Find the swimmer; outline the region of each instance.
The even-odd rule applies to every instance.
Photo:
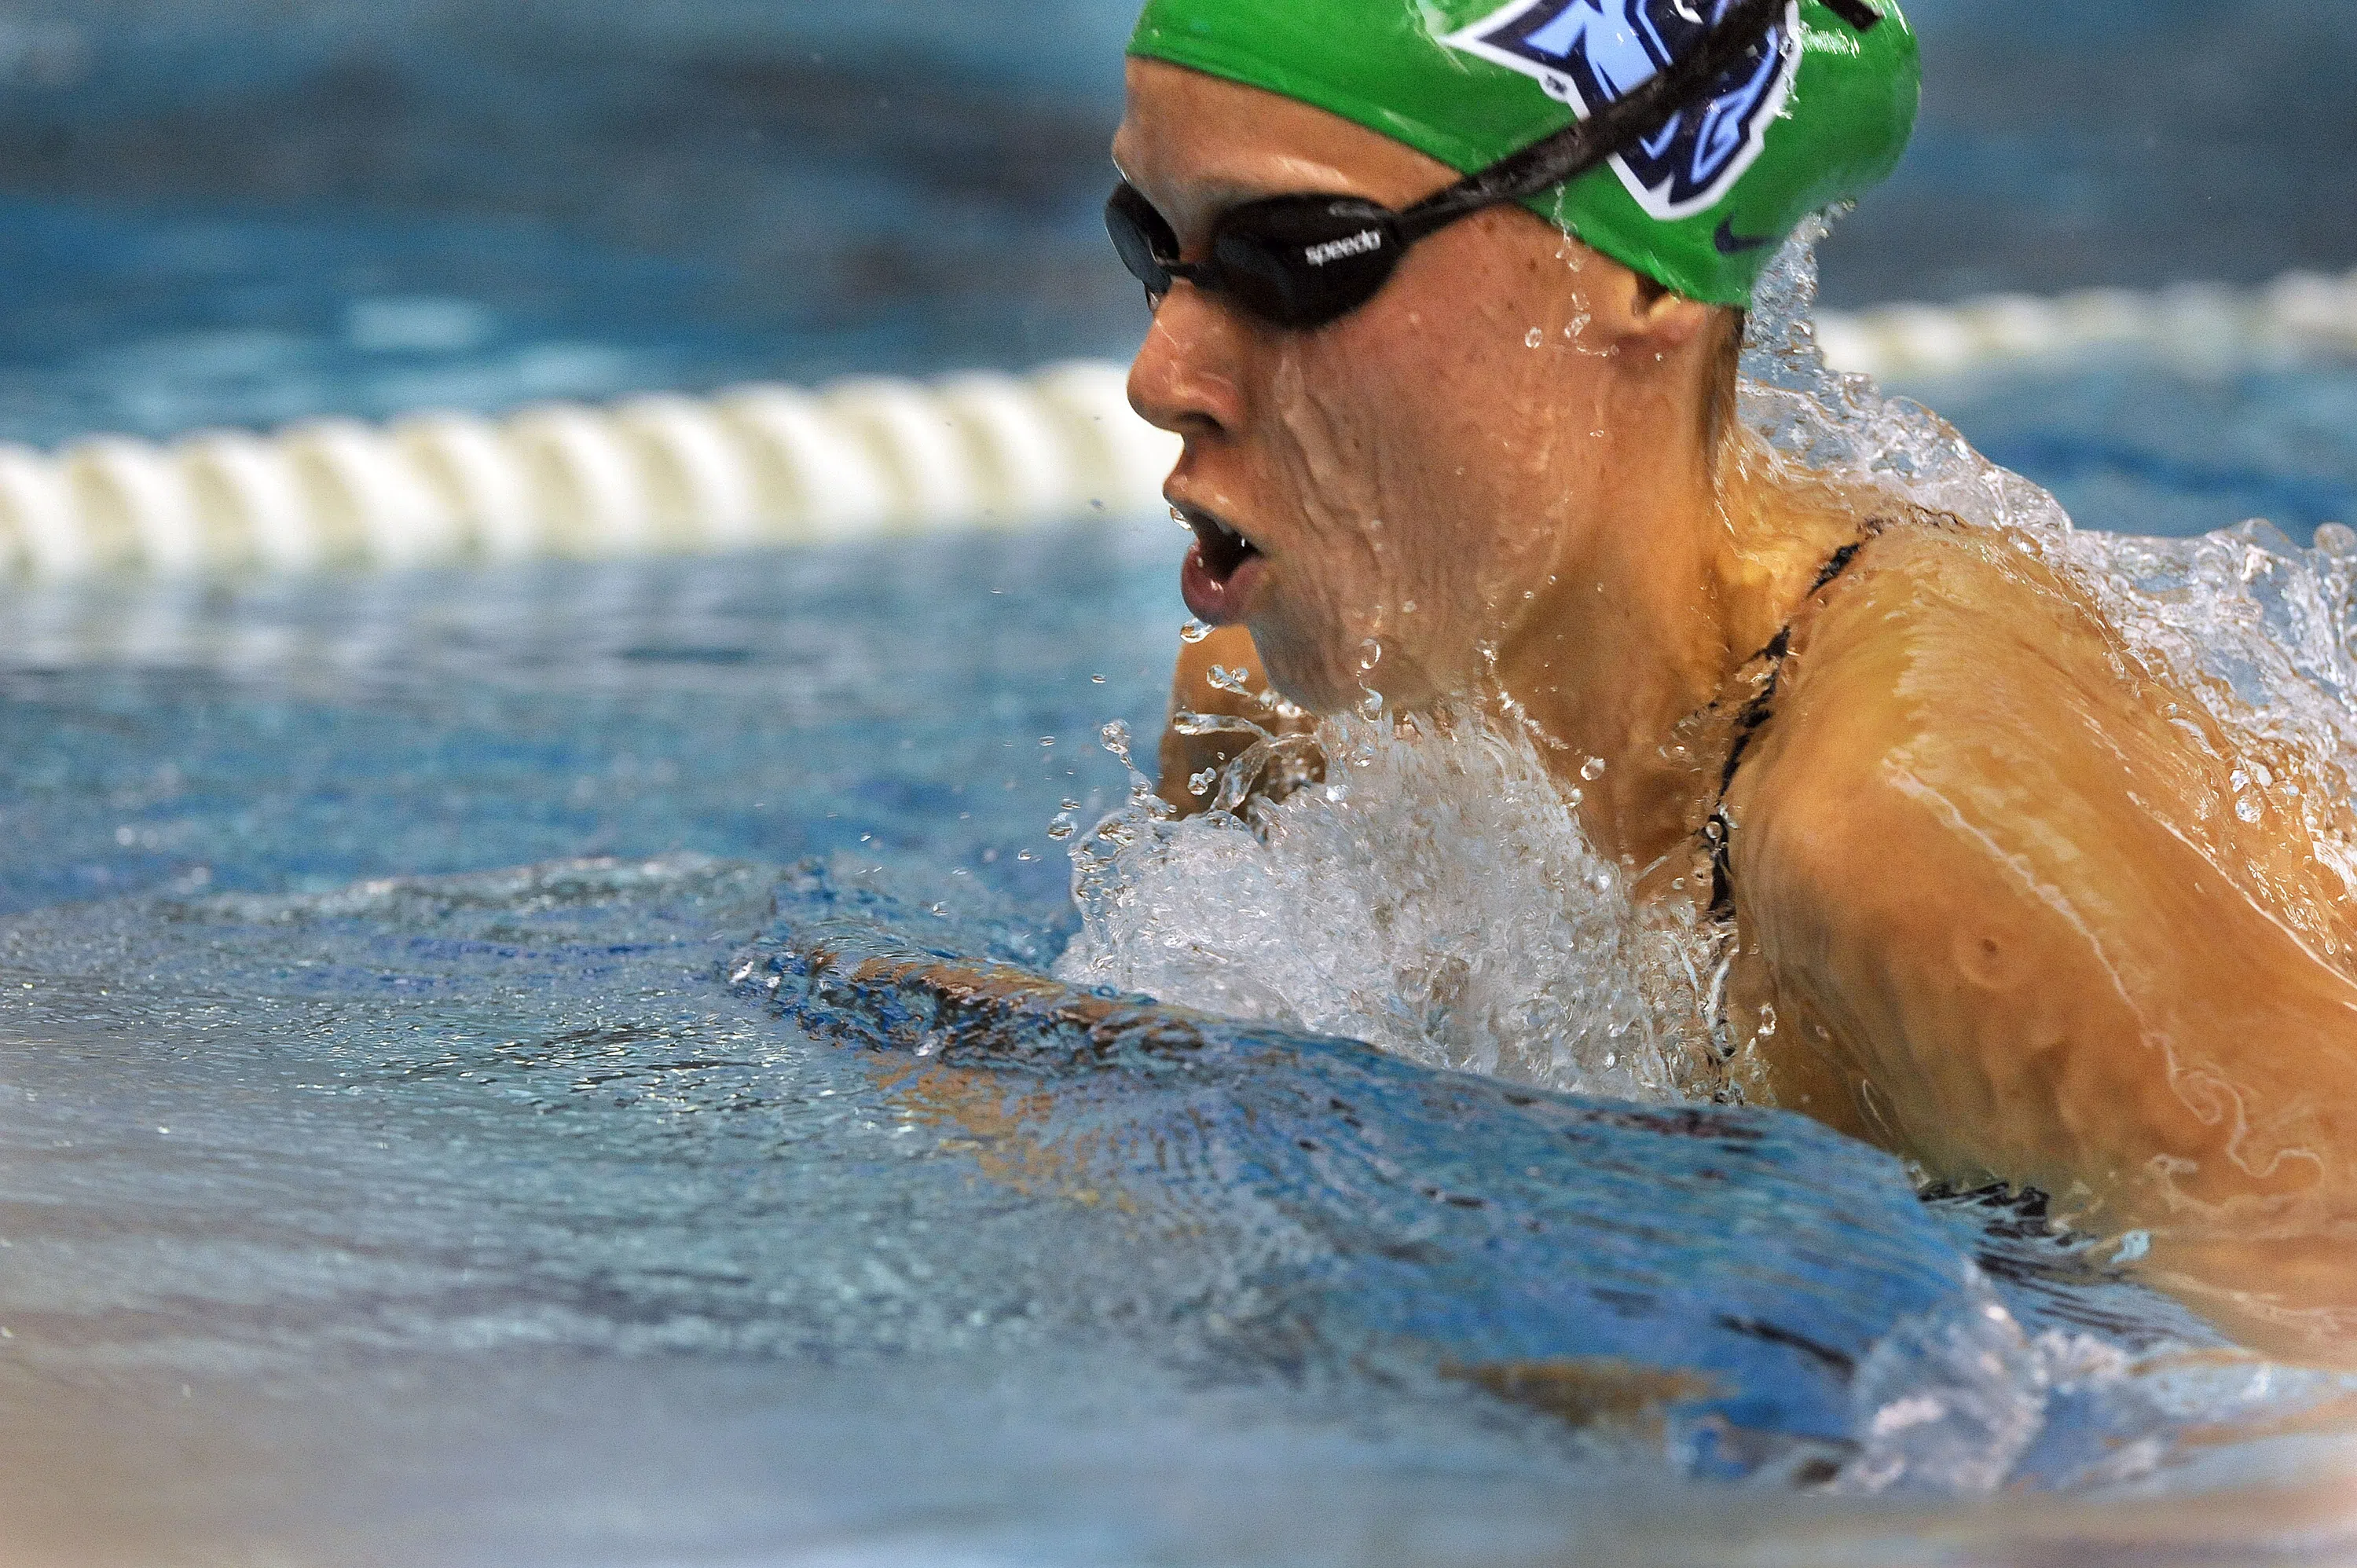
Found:
[[[1805,1113],[1905,1157],[1926,1182],[2040,1188],[2079,1230],[2120,1239],[2111,1256],[2267,1352],[2321,1361],[2357,1359],[2357,833],[2345,778],[2245,732],[2136,660],[2083,585],[2026,542],[1851,490],[1772,455],[1735,419],[1736,362],[1751,290],[1774,249],[1808,216],[1878,182],[1903,150],[1917,103],[1916,48],[1896,0],[1150,0],[1133,42],[1108,226],[1154,311],[1129,386],[1137,411],[1184,442],[1166,495],[1195,535],[1180,585],[1211,636],[1180,649],[1174,710],[1251,718],[1357,709],[1372,693],[1394,713],[1473,697],[1527,725],[1553,762],[1592,843],[1628,867],[1643,904],[1727,924],[1736,955],[1727,1005],[1758,1100]],[[1164,795],[1182,811],[1238,742],[1189,725],[1163,739]]]

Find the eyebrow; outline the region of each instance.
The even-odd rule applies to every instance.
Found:
[[[1248,180],[1231,176],[1211,175],[1190,186],[1189,196],[1210,213],[1215,215],[1244,203],[1275,196],[1292,195],[1314,186],[1319,193],[1340,196],[1366,196],[1355,181],[1340,178],[1308,182]],[[1145,193],[1115,157],[1114,161],[1116,174],[1134,188]]]

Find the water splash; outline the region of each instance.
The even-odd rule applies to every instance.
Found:
[[[1886,397],[1869,378],[1831,371],[1817,347],[1811,320],[1815,300],[1814,245],[1825,230],[1814,220],[1794,237],[1761,282],[1743,357],[1740,415],[1771,452],[1842,481],[1882,493],[1899,507],[1944,514],[1991,531],[2086,587],[2139,661],[2203,701],[2240,738],[2295,753],[2348,800],[2352,762],[2357,762],[2357,652],[2352,652],[2352,586],[2357,586],[2357,532],[2328,523],[2305,550],[2265,520],[2245,520],[2195,539],[2163,539],[2077,530],[2050,493],[1983,456],[1947,422],[1911,399]]]
[[[1330,765],[1324,778],[1275,800],[1242,799],[1254,771],[1281,760],[1287,742],[1266,741],[1230,770],[1221,810],[1178,821],[1144,791],[1075,847],[1075,893],[1084,927],[1056,968],[1066,982],[1121,988],[1238,1017],[1358,1038],[1410,1059],[1565,1090],[1656,1101],[1707,1090],[1697,937],[1684,926],[1640,918],[1620,868],[1593,851],[1531,742],[1469,709],[1425,718],[1326,720],[1315,742]]]

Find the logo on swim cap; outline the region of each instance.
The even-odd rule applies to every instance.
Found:
[[[1515,0],[1441,42],[1527,75],[1584,119],[1674,63],[1736,0]],[[1800,58],[1798,5],[1796,0],[1741,65],[1720,78],[1709,101],[1683,109],[1656,133],[1610,161],[1623,183],[1647,212],[1664,220],[1686,218],[1716,206],[1759,158],[1766,133],[1790,91]]]

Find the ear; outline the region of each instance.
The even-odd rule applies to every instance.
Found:
[[[1517,206],[1498,209],[1501,222],[1532,221],[1524,237],[1535,246],[1542,232],[1546,253],[1558,267],[1568,248],[1575,259],[1569,272],[1572,292],[1583,318],[1581,338],[1593,348],[1667,356],[1705,338],[1719,308],[1688,298],[1572,237]]]
[[[1622,303],[1626,315],[1626,330],[1621,341],[1629,349],[1663,353],[1683,349],[1704,337],[1717,314],[1717,308],[1676,293],[1633,271],[1626,273],[1629,295]]]

